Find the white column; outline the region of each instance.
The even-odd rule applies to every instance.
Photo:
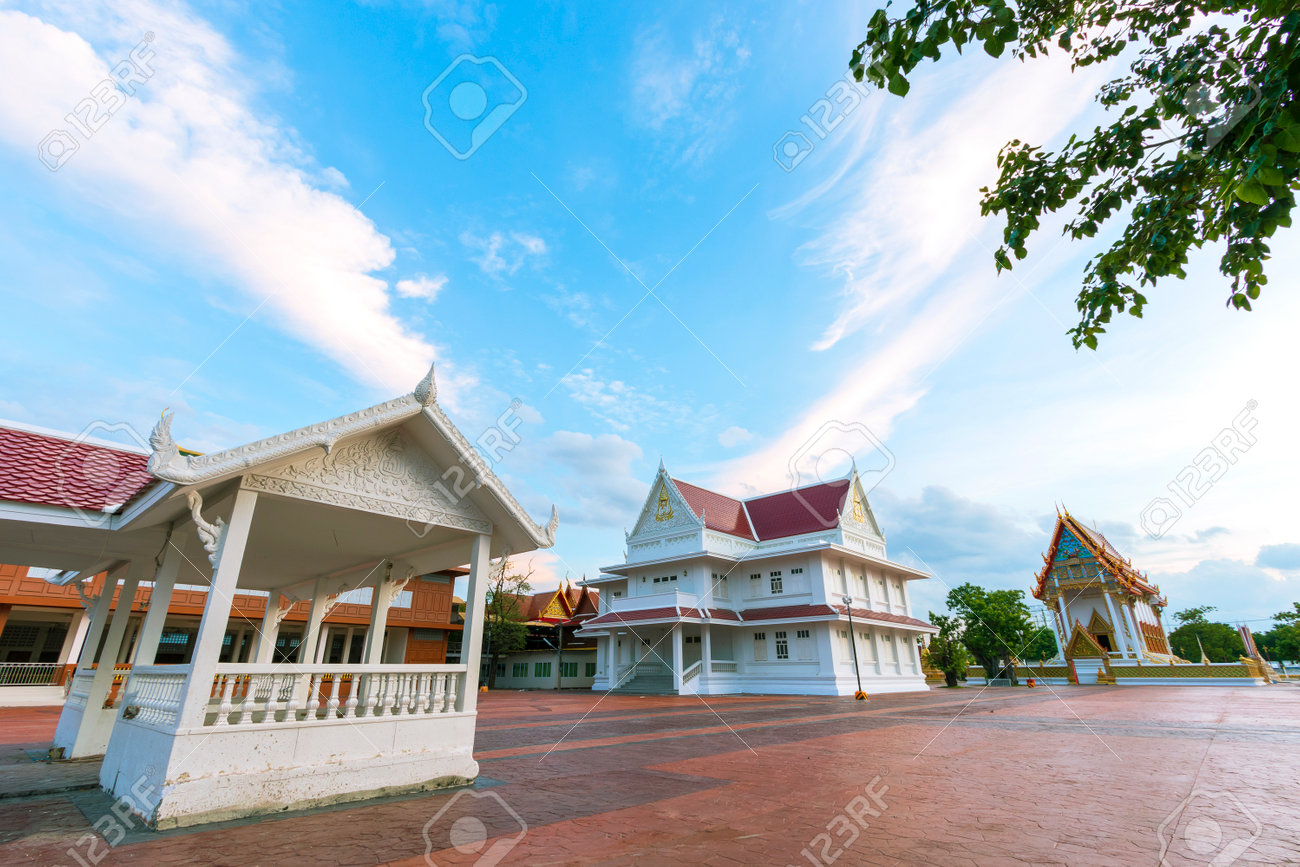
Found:
[[[79,660],[79,669],[89,669],[94,662],[105,627],[110,617],[110,608],[118,580],[127,566],[123,565],[108,572],[102,584],[100,594],[96,599],[89,612],[89,628],[84,640]]]
[[[137,639],[132,662],[139,665],[154,665],[157,648],[166,619],[176,580],[182,560],[179,550],[168,545],[155,576],[148,610],[146,614]]]
[[[466,615],[462,643],[462,663],[466,666],[457,700],[457,711],[475,712],[477,703],[479,670],[481,662],[486,593],[490,577],[491,536],[484,534],[475,536],[471,549],[470,570],[467,584]]]
[[[711,645],[710,624],[706,623],[701,625],[701,656],[702,664],[700,677],[705,678],[711,675],[711,663],[712,659],[711,650]]]
[[[865,580],[865,589],[867,605],[868,609],[874,609],[874,591],[872,585],[874,577],[866,567],[863,567],[861,573]]]
[[[1109,593],[1103,591],[1103,596],[1110,619],[1113,634],[1119,647],[1114,649],[1121,651],[1126,658],[1130,652],[1126,636],[1126,630],[1114,603]]]
[[[65,636],[59,659],[61,664],[75,663],[83,645],[89,626],[89,618],[83,610],[78,610],[73,613],[73,619]]]
[[[125,576],[116,606],[112,612],[107,633],[90,691],[87,708],[98,707],[106,697],[112,682],[114,667],[130,617],[130,611],[140,579],[139,568],[128,563],[128,570]],[[104,593],[111,596],[113,587],[109,584],[105,586]]]
[[[1121,608],[1127,612],[1129,622],[1134,630],[1133,636],[1136,654],[1141,657],[1145,648],[1145,642],[1141,632],[1134,603],[1130,600],[1127,604],[1121,603]]]
[[[319,658],[318,647],[322,644],[321,640],[322,624],[325,612],[326,596],[324,592],[325,579],[323,576],[316,579],[313,586],[313,593],[308,620],[299,654],[299,665],[311,665],[317,663]]]
[[[682,674],[684,654],[682,624],[678,622],[672,626],[672,635],[673,651],[671,657],[674,691],[680,693],[682,686]]]
[[[280,623],[278,619],[279,607],[282,595],[281,590],[273,590],[268,593],[267,606],[259,630],[258,646],[255,653],[254,662],[258,664],[269,664],[273,662],[275,645],[277,640]]]
[[[387,618],[393,599],[388,580],[381,580],[377,582],[372,595],[371,615],[365,645],[363,660],[364,664],[380,664]],[[464,653],[464,646],[462,642],[462,662]]]
[[[877,675],[883,674],[883,643],[880,639],[880,630],[873,627],[870,631],[870,640],[872,647],[874,668]],[[853,640],[857,640],[856,635]]]
[[[192,657],[191,670],[184,687],[180,727],[202,727],[211,692],[218,658],[229,619],[257,498],[257,493],[241,489],[236,493],[231,517],[219,543],[214,570]]]
[[[79,758],[103,753],[110,737],[116,714],[111,708],[104,708],[114,677],[114,661],[118,656],[129,620],[132,606],[140,578],[140,567],[133,563],[128,568],[106,636],[103,651],[90,687],[86,705],[71,751],[66,754],[68,758]],[[112,584],[105,586],[105,592],[111,594]]]

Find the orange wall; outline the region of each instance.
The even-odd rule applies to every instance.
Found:
[[[412,593],[412,606],[408,608],[389,608],[388,625],[460,630],[463,626],[451,623],[453,583],[449,578],[445,583],[429,582],[416,578],[406,586]],[[60,587],[28,574],[27,567],[0,564],[0,604],[50,607],[81,608],[80,598],[72,586]],[[168,610],[170,614],[201,616],[207,595],[206,590],[174,590]],[[345,603],[337,606],[326,619],[327,623],[369,625],[370,605]],[[267,601],[266,597],[236,594],[231,614],[244,618],[260,620],[264,613]],[[310,609],[309,601],[300,601],[287,613],[286,621],[307,621]],[[134,600],[132,611],[144,611],[152,594],[152,587],[142,587]],[[102,586],[103,574],[96,576],[95,590]]]

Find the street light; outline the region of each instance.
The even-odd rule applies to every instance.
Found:
[[[856,631],[855,631],[851,605],[852,597],[848,595],[841,596],[848,616],[850,628],[849,633],[857,684],[857,690],[855,694],[855,700],[866,700],[866,695],[862,688],[860,672],[856,647]]]

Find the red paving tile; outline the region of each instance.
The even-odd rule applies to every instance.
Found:
[[[898,864],[1155,864],[1165,833],[1171,864],[1211,863],[1210,831],[1222,846],[1242,848],[1237,863],[1299,863],[1300,688],[1280,686],[1265,689],[1072,687],[1055,690],[968,689],[876,698],[864,706],[846,699],[797,697],[635,697],[569,693],[491,693],[482,698],[477,750],[484,775],[500,785],[176,833],[130,835],[98,863],[425,864],[428,847],[435,863],[587,863],[830,864]],[[66,851],[90,832],[86,793],[0,802],[0,863],[76,864]],[[53,717],[27,711],[0,715],[0,744],[49,737]],[[453,848],[476,828],[488,836],[477,852]]]

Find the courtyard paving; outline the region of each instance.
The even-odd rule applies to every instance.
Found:
[[[922,864],[1159,864],[1300,864],[1300,686],[1268,688],[1104,687],[965,689],[873,698],[870,702],[810,697],[602,697],[590,693],[500,692],[482,695],[477,745],[482,778],[473,788],[161,833],[125,824],[93,784],[93,765],[33,762],[52,734],[58,710],[25,708],[0,712],[0,864],[361,864],[492,863]],[[40,783],[62,791],[32,797]]]

